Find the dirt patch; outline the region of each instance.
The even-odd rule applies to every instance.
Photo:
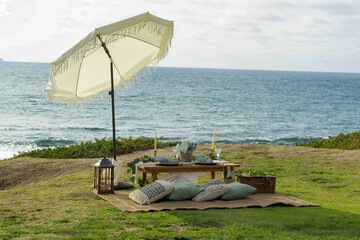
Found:
[[[4,160],[0,161],[0,190],[16,187],[19,187],[37,183],[42,181],[47,180],[63,175],[70,174],[88,169],[92,169],[94,164],[99,160],[99,158],[79,159],[54,159],[32,158],[24,157],[24,158]],[[139,151],[129,154],[117,156],[117,159],[122,161],[125,168],[127,162],[131,161],[136,158],[146,155],[153,156],[153,150],[149,150],[145,151]],[[158,149],[158,155],[160,155],[172,157],[173,152],[171,147],[164,149]]]
[[[20,158],[21,159],[4,160],[0,162],[0,190],[17,186],[25,186],[31,184],[37,183],[41,181],[51,179],[58,176],[72,173],[84,170],[91,167],[94,163],[94,159],[82,159],[60,160],[42,159]]]

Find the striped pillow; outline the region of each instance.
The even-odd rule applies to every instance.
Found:
[[[204,188],[214,185],[216,185],[225,184],[225,183],[217,178],[214,178],[216,179],[201,186]]]
[[[138,203],[142,205],[149,204],[154,202],[164,197],[169,194],[174,190],[174,186],[172,183],[162,180],[158,180],[142,188],[138,189],[134,191],[129,194],[129,198]]]
[[[229,186],[226,184],[220,184],[216,185],[213,185],[206,187],[204,191],[198,194],[193,198],[192,199],[193,201],[200,202],[213,200],[219,197],[224,194],[230,190],[230,186]]]

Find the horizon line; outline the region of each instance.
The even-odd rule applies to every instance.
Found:
[[[307,70],[283,70],[275,69],[277,70],[271,69],[251,69],[231,68],[222,68],[202,67],[194,67],[174,66],[161,66],[160,65],[155,68],[175,68],[194,69],[210,69],[227,70],[231,70],[250,71],[267,71],[286,72],[301,72],[320,73],[332,73],[351,74],[360,74],[360,72],[340,72],[336,71],[332,72],[321,71]],[[33,61],[29,62],[23,61],[7,61],[1,58],[0,59],[0,63],[21,63],[40,64],[51,64],[51,62],[39,62]]]

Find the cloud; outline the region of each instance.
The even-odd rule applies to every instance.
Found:
[[[263,32],[262,29],[254,26],[253,28],[252,26],[251,32],[256,33],[262,33]]]
[[[7,3],[11,0],[4,0],[0,2],[0,18],[4,16],[9,15],[9,12],[7,10]]]
[[[261,21],[279,22],[285,22],[285,19],[279,16],[278,16],[271,14],[260,18]]]
[[[342,15],[346,16],[353,15],[358,15],[360,11],[360,2],[358,1],[325,1],[327,2],[313,3],[310,7],[314,9],[323,12],[328,12],[329,14],[338,15]]]
[[[175,29],[172,47],[168,57],[160,64],[164,66],[191,67],[210,67],[285,70],[340,71],[360,71],[357,53],[360,47],[360,9],[358,1],[342,0],[344,1],[306,0],[282,1],[278,0],[258,1],[209,0],[177,1],[154,0],[156,1],[136,0],[129,1],[103,0],[86,1],[82,0],[37,0],[32,1],[14,0],[0,3],[0,29],[8,34],[0,39],[0,57],[5,59],[27,61],[52,61],[95,28],[137,14],[148,11],[157,16],[175,21]],[[349,63],[347,68],[344,63]]]

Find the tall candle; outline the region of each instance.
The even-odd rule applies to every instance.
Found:
[[[157,131],[155,131],[155,142],[154,149],[156,152],[157,146]]]
[[[154,148],[154,157],[156,157],[157,153],[157,131],[155,131],[155,135]]]
[[[213,156],[214,148],[215,134],[215,129],[214,131],[213,138],[211,149],[211,153]]]

